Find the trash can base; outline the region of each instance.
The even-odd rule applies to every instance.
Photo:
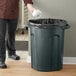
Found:
[[[50,68],[46,68],[48,69],[44,68],[45,69],[41,68],[35,67],[33,65],[32,69],[34,69],[38,71],[45,72],[50,72],[55,71],[59,71],[63,69],[63,67],[57,68],[52,68],[54,69]]]

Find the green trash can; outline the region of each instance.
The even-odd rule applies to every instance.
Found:
[[[63,67],[63,58],[64,42],[64,33],[65,29],[67,29],[70,27],[67,23],[67,21],[59,19],[52,19],[48,18],[50,19],[41,19],[29,20],[28,25],[30,29],[31,45],[31,64],[32,68],[37,70],[40,71],[50,71],[61,70]]]

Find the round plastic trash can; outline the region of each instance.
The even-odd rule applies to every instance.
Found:
[[[32,68],[33,68],[39,71],[50,71],[61,70],[63,67],[63,57],[64,41],[64,33],[65,29],[68,29],[70,27],[67,23],[67,21],[59,19],[52,19],[48,18],[50,19],[41,19],[29,20],[28,25],[30,29],[31,46],[31,64]]]

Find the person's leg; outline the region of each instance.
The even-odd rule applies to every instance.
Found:
[[[5,63],[6,54],[5,41],[6,28],[6,20],[2,19],[0,19],[0,68],[6,68],[7,67]]]
[[[8,53],[8,57],[14,59],[15,60],[19,60],[21,58],[17,55],[16,55],[15,42],[15,34],[17,26],[17,21],[19,20],[15,19],[12,19],[8,20],[8,31],[7,44]]]

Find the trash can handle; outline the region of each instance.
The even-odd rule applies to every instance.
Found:
[[[58,34],[53,34],[53,36],[61,37],[58,35]]]
[[[69,26],[71,25],[67,24],[65,25],[65,29],[67,29],[71,27]]]

